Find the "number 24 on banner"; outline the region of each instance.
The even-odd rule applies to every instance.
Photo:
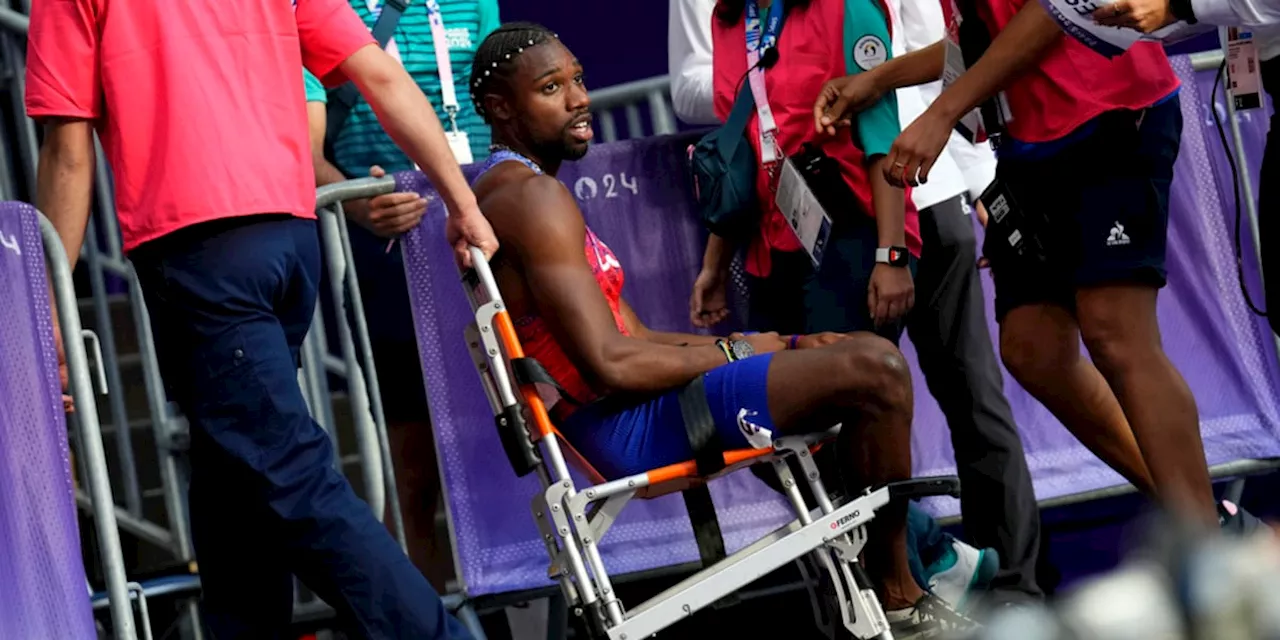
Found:
[[[615,176],[611,174],[605,174],[600,181],[604,189],[603,198],[615,198],[619,196],[619,189],[627,189],[634,195],[638,194],[638,184],[634,177],[628,178],[627,173],[623,172]],[[574,195],[580,200],[587,200],[592,199],[600,195],[601,188],[594,179],[588,176],[582,176],[574,184]]]

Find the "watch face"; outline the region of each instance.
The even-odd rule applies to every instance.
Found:
[[[905,266],[908,262],[907,251],[895,247],[889,249],[889,264],[895,266]]]
[[[735,358],[737,360],[745,359],[754,355],[754,349],[747,341],[741,340],[735,340],[731,342],[731,348]]]

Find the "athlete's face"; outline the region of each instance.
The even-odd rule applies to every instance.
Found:
[[[545,160],[578,160],[586,154],[593,135],[590,102],[584,83],[582,65],[559,40],[552,39],[545,43],[527,49],[519,56],[517,69],[510,82],[516,125],[527,134],[527,139],[538,155]]]

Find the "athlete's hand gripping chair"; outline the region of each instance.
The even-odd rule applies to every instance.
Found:
[[[710,452],[693,460],[606,482],[560,435],[550,419],[537,385],[549,381],[540,365],[525,356],[490,269],[479,249],[470,249],[474,267],[463,272],[463,283],[476,320],[465,329],[468,344],[493,412],[502,445],[517,477],[536,472],[544,491],[532,499],[532,512],[551,559],[550,576],[559,582],[570,610],[583,617],[590,636],[612,640],[641,640],[730,595],[783,565],[804,558],[820,571],[824,589],[810,591],[819,625],[833,638],[892,638],[879,601],[857,558],[866,541],[866,525],[887,502],[941,494],[958,495],[960,485],[955,477],[915,479],[870,489],[841,505],[832,504],[811,453],[838,433],[838,427],[825,433],[778,438],[772,448]],[[684,491],[705,568],[632,610],[625,610],[617,598],[597,546],[626,503],[634,497],[651,498]],[[713,477],[759,463],[771,463],[798,518],[727,558],[706,484]],[[787,458],[797,459],[817,505],[808,507]],[[568,472],[567,455],[594,485],[579,490]]]

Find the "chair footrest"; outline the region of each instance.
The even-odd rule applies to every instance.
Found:
[[[889,491],[891,500],[915,500],[920,498],[945,495],[955,498],[960,498],[961,487],[959,478],[954,476],[939,476],[935,477],[920,478],[891,482],[885,485]]]

